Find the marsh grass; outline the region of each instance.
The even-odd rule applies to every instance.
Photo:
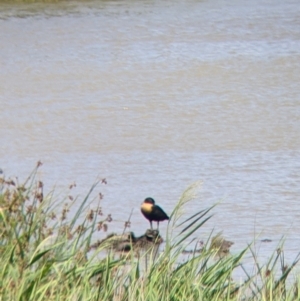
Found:
[[[291,265],[287,265],[284,258],[283,246],[279,247],[265,265],[260,265],[251,245],[246,246],[244,250],[236,254],[219,257],[217,244],[210,248],[212,235],[202,244],[201,252],[197,252],[197,243],[193,237],[201,227],[206,226],[212,216],[213,206],[207,209],[195,212],[193,216],[185,217],[183,210],[188,203],[193,201],[197,189],[201,183],[192,184],[183,194],[172,213],[163,250],[158,254],[151,248],[137,255],[134,251],[118,254],[101,244],[95,249],[91,248],[91,243],[97,231],[105,231],[112,219],[110,215],[105,216],[101,209],[101,196],[98,201],[90,200],[92,193],[102,181],[95,183],[85,197],[81,202],[77,210],[70,217],[69,206],[58,207],[59,201],[53,198],[53,192],[44,197],[42,181],[36,181],[36,172],[42,163],[38,163],[34,171],[24,183],[0,177],[0,232],[1,236],[0,247],[0,300],[45,300],[49,301],[56,300],[127,300],[142,301],[173,300],[299,300],[299,278],[292,279],[287,286],[287,280],[300,258],[299,254]],[[252,276],[243,266],[242,261],[245,253],[250,254],[255,261],[256,271]],[[238,267],[245,271],[243,281],[233,279],[233,271]],[[188,258],[183,259],[183,250],[194,245]],[[130,225],[130,220],[125,223],[125,229]],[[94,209],[90,209],[92,204],[96,204]],[[61,213],[57,213],[60,207]]]

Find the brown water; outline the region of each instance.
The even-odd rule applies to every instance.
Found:
[[[149,225],[139,212],[139,205],[145,197],[152,196],[169,214],[186,187],[194,181],[203,180],[203,186],[196,201],[186,209],[186,216],[222,200],[214,210],[215,215],[197,236],[205,239],[212,229],[222,230],[225,237],[236,242],[232,250],[240,250],[260,234],[259,239],[269,238],[274,242],[260,245],[260,253],[267,255],[275,249],[281,237],[286,236],[286,253],[292,258],[299,251],[300,205],[300,8],[298,0],[282,1],[179,1],[94,1],[22,4],[0,3],[0,99],[1,103],[0,154],[0,166],[6,175],[17,175],[24,179],[40,159],[44,164],[39,174],[49,192],[55,184],[60,191],[74,181],[78,184],[74,192],[84,196],[98,176],[107,178],[108,184],[97,189],[104,194],[103,207],[116,220],[111,229],[121,230],[133,207],[132,230],[141,235]],[[160,229],[166,230],[165,222]]]

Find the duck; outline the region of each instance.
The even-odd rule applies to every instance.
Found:
[[[159,228],[159,222],[166,220],[169,220],[169,216],[165,213],[163,209],[157,205],[155,203],[154,199],[150,197],[147,197],[141,205],[141,211],[144,216],[148,221],[149,219],[151,229],[153,229],[152,222],[152,221],[156,221],[157,223],[157,231]]]

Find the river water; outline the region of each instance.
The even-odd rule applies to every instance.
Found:
[[[298,0],[228,1],[214,0],[192,1],[73,1],[42,3],[0,3],[0,100],[1,104],[0,153],[0,166],[6,176],[17,176],[24,180],[39,159],[44,163],[37,176],[44,181],[46,192],[55,188],[60,193],[79,195],[79,203],[97,178],[106,178],[107,185],[102,184],[95,190],[104,194],[102,205],[105,214],[111,213],[114,221],[108,230],[121,231],[132,210],[131,230],[141,235],[149,225],[139,211],[139,206],[145,197],[151,196],[170,214],[184,190],[193,182],[201,180],[203,184],[196,200],[186,207],[185,217],[219,202],[212,218],[195,236],[204,240],[213,231],[223,231],[224,237],[235,242],[233,252],[240,250],[255,239],[272,239],[271,243],[258,243],[259,254],[268,257],[284,235],[286,256],[292,260],[299,250],[300,206],[300,8]],[[68,185],[75,182],[77,187],[68,193]],[[161,224],[162,234],[166,231],[166,222]]]

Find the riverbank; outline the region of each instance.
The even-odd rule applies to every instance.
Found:
[[[245,246],[244,250],[236,255],[226,252],[226,256],[218,256],[221,247],[220,240],[211,241],[210,236],[201,245],[201,253],[197,249],[198,243],[192,243],[192,236],[210,219],[213,207],[197,212],[192,216],[182,219],[181,209],[192,200],[195,186],[190,186],[183,194],[170,216],[172,221],[169,225],[163,248],[158,252],[157,246],[163,241],[158,232],[147,230],[144,236],[137,238],[132,234],[122,239],[122,243],[116,243],[116,236],[112,235],[98,244],[92,243],[94,238],[108,229],[112,219],[101,211],[101,201],[91,204],[89,196],[98,183],[94,184],[86,197],[82,201],[77,211],[71,217],[66,206],[58,215],[56,211],[57,201],[43,194],[43,183],[34,179],[40,163],[32,173],[23,183],[1,177],[0,189],[1,260],[0,264],[1,278],[0,290],[1,300],[150,300],[295,300],[299,299],[299,276],[293,278],[292,272],[300,257],[287,266],[284,260],[283,247],[276,250],[266,265],[262,266],[256,262],[256,272],[251,275],[245,270],[245,276],[242,282],[234,279],[233,274],[236,268],[243,268],[242,260],[246,253],[256,256],[251,246]],[[182,254],[193,245],[195,246],[183,262]],[[174,228],[180,228],[179,234],[172,235]],[[130,225],[129,220],[124,229],[124,234]],[[139,244],[138,253],[134,247],[134,243]],[[146,241],[147,248],[143,249]]]

